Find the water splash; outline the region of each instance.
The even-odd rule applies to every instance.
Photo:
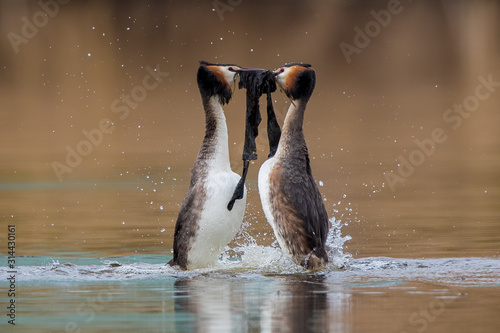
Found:
[[[164,255],[139,255],[109,258],[85,258],[79,257],[59,258],[53,261],[50,257],[19,257],[16,280],[25,284],[73,283],[82,281],[93,282],[120,282],[142,280],[160,280],[209,276],[228,278],[242,278],[282,275],[310,275],[311,273],[293,262],[290,256],[282,253],[277,247],[255,245],[245,248],[246,252],[242,254],[233,249],[212,267],[187,271],[165,265],[169,257]],[[326,269],[312,274],[328,276],[335,280],[340,279],[350,282],[391,281],[432,281],[433,283],[469,286],[500,286],[500,258],[449,258],[427,259],[406,259],[382,257],[353,259],[348,256],[348,261],[341,261],[342,255],[333,257]],[[5,281],[9,276],[8,269],[0,266],[0,279]],[[338,263],[345,264],[344,269],[339,269]]]
[[[327,247],[329,248],[327,252],[329,258],[329,262],[326,269],[339,269],[344,268],[349,266],[349,261],[352,256],[348,253],[344,253],[344,243],[352,239],[352,237],[348,235],[343,237],[341,231],[343,224],[340,220],[336,220],[334,216],[330,220],[331,226],[328,233],[326,243]]]
[[[294,263],[291,256],[280,249],[276,240],[270,245],[262,245],[258,242],[265,241],[268,235],[253,232],[252,225],[259,222],[256,214],[247,214],[233,247],[227,247],[218,262],[208,268],[189,271],[183,271],[177,268],[164,265],[172,257],[168,255],[151,255],[108,258],[87,258],[88,254],[80,253],[68,256],[42,257],[37,257],[21,259],[20,262],[26,262],[19,267],[19,279],[27,281],[45,280],[50,281],[67,281],[126,280],[131,279],[177,277],[190,277],[207,274],[254,274],[263,275],[286,274],[310,274],[311,272]],[[350,254],[344,252],[344,244],[352,238],[348,235],[342,237],[342,227],[347,225],[348,215],[345,222],[332,216],[326,243],[328,250],[329,262],[325,268],[314,274],[325,274],[342,270],[349,269],[352,258]],[[274,237],[271,231],[268,237]],[[0,268],[0,273],[4,273]]]
[[[232,268],[231,269],[255,271],[270,273],[287,274],[302,273],[310,273],[309,271],[294,263],[291,255],[284,253],[279,247],[276,240],[271,246],[259,245],[258,239],[259,235],[255,235],[248,231],[251,226],[251,222],[247,219],[243,223],[242,227],[238,236],[240,240],[235,248],[227,248],[221,259],[219,268],[224,269]],[[342,227],[347,224],[333,217],[329,220],[331,225],[327,237],[326,244],[328,251],[329,262],[322,272],[335,271],[349,267],[349,261],[352,257],[349,253],[344,253],[344,243],[352,239],[350,235],[342,236]],[[249,220],[255,220],[255,216],[249,216]]]

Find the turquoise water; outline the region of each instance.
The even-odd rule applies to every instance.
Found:
[[[447,312],[462,311],[463,300],[467,300],[467,309],[476,301],[497,303],[500,295],[500,259],[492,258],[401,259],[382,257],[354,259],[347,256],[339,258],[324,271],[312,274],[296,266],[276,248],[257,246],[239,250],[245,253],[237,258],[223,258],[212,268],[187,272],[164,265],[170,258],[165,255],[138,255],[118,257],[89,257],[84,253],[67,253],[50,256],[17,257],[16,327],[25,332],[284,332],[349,332],[358,330],[356,317],[366,314],[364,307],[374,302],[371,312],[381,312],[371,323],[379,331],[418,331],[424,327],[424,316],[419,321],[411,314],[422,308],[443,305],[443,321]],[[8,274],[6,268],[0,268],[1,287],[5,290]],[[254,261],[260,254],[271,260],[259,266]],[[1,332],[16,330],[3,319]],[[392,312],[382,311],[390,299]],[[2,303],[6,305],[6,291],[2,290]],[[500,322],[496,317],[490,317],[494,324]],[[434,324],[435,320],[427,322],[426,327]]]

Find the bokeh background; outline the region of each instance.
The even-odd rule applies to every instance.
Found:
[[[475,93],[482,77],[500,83],[500,5],[495,1],[248,1],[70,1],[65,4],[53,1],[44,9],[37,1],[1,0],[0,5],[0,215],[3,225],[17,225],[17,253],[27,255],[82,252],[103,255],[124,255],[130,253],[171,253],[174,222],[190,181],[190,171],[204,134],[204,118],[195,77],[199,60],[270,69],[291,61],[312,63],[317,75],[317,84],[306,113],[304,127],[314,175],[319,184],[328,213],[343,223],[342,233],[352,237],[344,249],[356,257],[374,256],[411,257],[498,256],[500,240],[500,113],[500,85],[454,128],[442,118],[446,111]],[[252,164],[248,178],[249,196],[245,224],[235,244],[253,238],[260,244],[270,244],[275,240],[261,210],[256,183],[258,168],[268,154],[263,125],[258,142],[259,159]],[[229,130],[229,145],[233,169],[241,174],[245,103],[245,93],[236,89],[232,101],[225,109]],[[441,128],[447,137],[414,171],[391,189],[385,175],[398,170],[398,164],[418,148],[414,140],[431,139],[434,128]],[[59,180],[53,168],[54,162],[65,164],[68,149],[75,149],[85,138],[82,132],[98,128],[102,119],[108,119],[114,128]],[[123,96],[139,91],[150,67],[169,74],[124,114],[112,106],[126,106]],[[279,91],[274,96],[276,113],[281,124],[289,104]],[[355,45],[362,45],[347,58],[340,45]],[[370,36],[362,40],[356,34],[368,27]],[[6,239],[6,228],[1,228],[0,237]]]

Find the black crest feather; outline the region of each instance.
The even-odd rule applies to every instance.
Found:
[[[200,66],[198,70],[197,77],[197,81],[200,92],[202,95],[207,97],[218,96],[220,104],[226,104],[231,100],[232,94],[231,87],[225,82],[223,82],[209,69],[205,66],[222,66],[215,64],[211,64],[204,62],[200,62]]]
[[[299,73],[296,78],[294,84],[291,88],[287,94],[290,97],[295,100],[302,99],[300,98],[305,98],[308,100],[311,96],[315,87],[316,79],[315,71],[312,69],[306,69]]]

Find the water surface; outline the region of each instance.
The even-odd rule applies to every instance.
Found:
[[[151,255],[99,258],[84,257],[83,252],[59,256],[19,258],[18,283],[20,287],[17,325],[25,332],[194,332],[354,332],[358,331],[419,332],[426,330],[430,332],[493,332],[500,322],[496,314],[500,309],[500,260],[487,258],[401,259],[377,257],[359,259],[339,258],[328,269],[312,274],[294,266],[290,259],[282,256],[278,249],[249,247],[250,262],[260,253],[272,258],[267,266],[262,267],[245,264],[245,254],[241,260],[224,259],[213,268],[188,272],[180,271],[165,265],[165,256]],[[0,276],[5,277],[5,269],[1,269]],[[471,325],[471,319],[481,325]]]

